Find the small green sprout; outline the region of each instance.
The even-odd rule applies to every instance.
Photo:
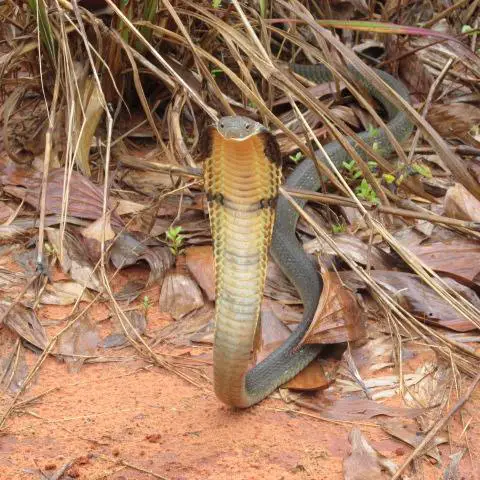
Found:
[[[213,75],[211,76],[217,77],[224,73],[224,71],[223,70],[219,68],[214,68],[216,69],[212,69],[210,73]]]
[[[152,305],[151,300],[149,296],[145,295],[143,298],[142,305],[146,315],[149,309]]]
[[[212,7],[216,9],[220,8],[221,4],[222,4],[222,0],[212,0]]]
[[[395,176],[391,174],[386,174],[386,173],[382,176],[384,180],[389,186],[395,182],[396,178]]]
[[[376,127],[372,126],[374,125],[369,124],[367,128],[367,131],[370,136],[374,138],[378,137],[380,132],[380,130]]]
[[[296,164],[297,164],[303,159],[303,155],[301,151],[299,151],[293,155],[290,155],[289,158],[290,160]]]
[[[345,231],[345,225],[343,224],[333,224],[332,227],[332,231],[334,234],[338,234],[346,232]]]
[[[359,198],[372,203],[378,204],[379,202],[378,198],[376,194],[376,193],[368,182],[364,179],[362,179],[362,181],[360,185],[355,189],[355,192]]]
[[[417,163],[413,163],[412,166],[413,171],[419,174],[424,177],[428,178],[432,178],[432,174],[430,169],[428,166],[421,164]]]
[[[185,236],[181,234],[182,228],[181,226],[173,227],[172,225],[165,233],[167,239],[167,243],[173,255],[176,256],[180,255],[183,251],[183,244]]]

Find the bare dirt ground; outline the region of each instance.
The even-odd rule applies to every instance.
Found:
[[[131,346],[113,353],[120,361],[84,365],[79,373],[70,373],[66,365],[51,357],[47,359],[33,385],[21,399],[30,399],[46,393],[35,401],[20,406],[8,420],[0,438],[0,480],[50,478],[109,479],[118,480],[164,478],[175,480],[204,479],[229,480],[344,479],[342,460],[350,454],[349,432],[356,425],[379,452],[400,465],[412,449],[373,425],[375,420],[352,423],[320,420],[321,412],[302,411],[306,414],[292,412],[292,407],[278,398],[271,398],[246,411],[234,411],[219,403],[207,382],[201,387],[191,385],[174,374],[139,360]],[[462,460],[459,479],[474,480],[480,469],[480,415],[476,406],[480,401],[480,391],[477,391],[462,413],[464,424],[468,423],[468,443],[471,449]],[[442,468],[424,458],[416,463],[417,476],[407,478],[439,479],[451,453],[459,451],[466,441],[458,414],[449,428],[450,444],[441,446]],[[112,330],[104,307],[96,304],[91,314],[103,337]],[[46,323],[66,317],[66,307],[40,307],[40,319]],[[156,353],[209,356],[207,346],[188,352],[184,349],[163,346],[156,349]],[[149,313],[148,333],[171,321],[168,316],[152,309]],[[420,356],[409,360],[410,366],[420,365],[425,359]],[[31,367],[38,356],[28,351],[27,362]],[[2,412],[12,399],[4,394],[2,402]],[[63,477],[55,476],[65,464],[70,464]]]

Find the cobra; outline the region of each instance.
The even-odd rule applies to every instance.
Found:
[[[216,278],[216,299],[214,349],[214,387],[217,397],[228,405],[244,408],[259,402],[306,367],[320,352],[322,345],[300,345],[314,317],[323,285],[317,270],[305,253],[295,234],[298,212],[283,198],[277,199],[281,176],[281,154],[274,138],[263,125],[245,117],[224,117],[205,134],[206,141],[204,177],[213,240]],[[252,356],[256,336],[259,331],[259,319],[265,281],[269,247],[274,259],[298,291],[304,306],[303,320],[283,344],[257,365],[253,365]],[[389,120],[387,126],[399,142],[410,135],[412,126],[405,113],[399,110],[351,66],[350,71],[358,80],[385,108]],[[315,191],[320,188],[321,181],[313,160],[305,159],[286,180],[286,187]],[[294,65],[290,66],[296,73],[319,83],[333,80],[331,72],[322,65]],[[367,143],[386,155],[393,148],[384,129],[379,129],[373,133],[365,131],[358,135]],[[332,161],[338,168],[351,157],[337,141],[323,147]],[[385,72],[375,70],[378,75],[404,99],[409,102],[408,91],[402,83]],[[366,159],[365,152],[349,139],[359,155]],[[323,154],[317,153],[317,159],[325,163]],[[298,205],[303,206],[305,202],[297,199]]]

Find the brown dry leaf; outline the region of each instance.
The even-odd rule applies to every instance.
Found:
[[[114,199],[117,206],[115,210],[117,214],[121,216],[123,215],[138,214],[142,212],[146,209],[145,205],[137,202],[125,199]]]
[[[76,152],[75,160],[82,173],[91,177],[91,171],[89,161],[89,155],[95,132],[104,112],[103,103],[103,96],[99,90],[97,82],[91,77],[87,77],[80,87],[80,94],[82,97],[82,105],[77,105],[74,131],[75,135],[73,140],[78,144]]]
[[[21,272],[12,272],[4,268],[0,268],[0,288],[3,292],[7,291],[12,288],[19,285],[25,281],[25,274]]]
[[[345,480],[386,480],[394,474],[398,468],[397,464],[380,453],[368,443],[361,433],[359,429],[355,428],[350,432],[349,439],[352,446],[352,451],[350,455],[344,459],[343,465],[344,477]]]
[[[80,230],[81,234],[86,238],[98,241],[101,244],[103,237],[105,241],[111,240],[116,236],[111,226],[111,212],[107,212],[105,223],[102,217],[99,218],[86,227]]]
[[[435,104],[431,105],[426,118],[442,137],[447,138],[457,138],[462,140],[466,143],[478,146],[478,143],[470,133],[471,129],[480,123],[480,108],[468,103],[451,103],[453,104],[441,105]]]
[[[368,265],[378,270],[390,270],[398,265],[398,261],[394,257],[375,246],[366,244],[360,239],[353,235],[340,234],[333,237],[335,243],[342,253],[357,263],[364,265]],[[305,244],[304,248],[307,253],[320,253],[323,255],[336,255],[335,251],[324,244],[320,243],[319,239],[313,239]]]
[[[480,222],[480,201],[475,198],[463,185],[456,183],[454,186],[449,188],[445,196],[444,203],[445,214],[450,217],[453,218],[470,221]]]
[[[197,284],[188,274],[178,271],[168,272],[165,277],[162,285],[159,302],[160,310],[164,312],[168,312],[173,318],[177,320],[191,312],[203,306],[204,304],[201,291]]]
[[[128,223],[127,227],[128,231],[133,232],[140,232],[145,234],[149,234],[151,232],[154,225],[157,217],[157,213],[159,209],[158,205],[154,205],[147,208],[143,208],[140,214],[135,215]]]
[[[167,173],[151,171],[144,171],[132,169],[127,169],[121,176],[121,180],[129,187],[135,191],[141,193],[150,197],[157,196],[165,189],[170,189],[174,188],[177,181],[178,181],[178,177],[172,176]]]
[[[204,306],[186,315],[177,322],[173,322],[162,328],[155,336],[155,340],[154,344],[165,341],[180,346],[184,346],[191,345],[192,342],[199,343],[213,344],[213,337],[215,309],[212,303],[206,302]]]
[[[285,304],[301,304],[298,294],[295,288],[283,273],[275,262],[269,260],[267,267],[266,283],[265,284],[264,295]]]
[[[71,281],[61,281],[51,284],[47,284],[40,298],[40,303],[46,305],[70,305],[75,303],[80,297],[82,301],[91,301],[93,298],[92,294],[79,283]]]
[[[61,249],[61,237],[60,230],[48,228],[46,230],[49,243],[52,245],[59,259],[63,272],[70,275],[72,279],[88,288],[98,291],[102,289],[101,283],[97,275],[89,261],[87,253],[82,243],[71,234],[66,231],[63,240],[63,252]]]
[[[426,434],[418,430],[414,424],[405,424],[405,422],[400,422],[396,420],[390,420],[382,423],[382,429],[390,435],[415,448],[424,440]],[[437,447],[439,445],[448,442],[448,436],[444,435],[438,435],[428,444],[433,446],[424,453],[438,462],[441,462],[440,453]]]
[[[79,173],[74,171],[69,178],[68,216],[95,220],[102,216],[103,208],[103,189],[95,185],[86,177]],[[38,208],[41,184],[41,179],[38,174],[33,175],[29,171],[22,175],[4,175],[1,181],[8,186],[4,188],[14,195],[22,198],[34,208]],[[45,208],[46,215],[61,214],[64,202],[64,188],[65,172],[63,168],[52,170],[48,177]],[[123,226],[123,222],[117,213],[113,212],[111,221],[113,226],[118,229]],[[11,184],[23,186],[25,190],[9,187]],[[113,210],[113,202],[109,201],[107,205],[108,210]]]
[[[138,341],[138,335],[143,335],[147,326],[147,320],[144,311],[134,310],[124,312],[130,322],[130,326],[126,321],[124,324],[125,329],[121,325],[119,320],[115,322],[115,332],[104,339],[103,344],[103,348],[109,348],[121,346],[128,343],[129,341],[128,337],[132,338],[134,341]],[[128,336],[124,334],[126,329]]]
[[[460,474],[459,468],[460,462],[467,450],[465,447],[464,449],[456,453],[449,456],[450,461],[445,470],[442,477],[442,480],[462,480],[464,477]]]
[[[174,262],[174,258],[168,247],[159,246],[161,247],[148,247],[140,242],[130,234],[122,233],[116,240],[110,251],[110,260],[116,268],[124,268],[135,264],[140,261],[146,261],[151,269],[147,285],[155,283],[162,283],[167,270],[173,266]]]
[[[0,223],[6,222],[13,214],[14,210],[4,202],[0,202]]]
[[[434,81],[433,75],[428,71],[423,62],[417,54],[411,54],[413,55],[408,55],[401,59],[399,63],[399,72],[400,76],[404,82],[408,84],[409,90],[412,94],[419,93],[427,96]],[[397,9],[397,2],[395,6]]]
[[[100,342],[100,338],[96,329],[94,322],[87,317],[83,316],[61,335],[58,340],[56,353],[62,356],[67,364],[70,372],[77,373],[80,369],[87,358],[95,355],[95,353]]]
[[[365,336],[365,323],[364,312],[360,307],[354,294],[344,286],[337,274],[330,272],[323,272],[322,275],[324,286],[318,307],[317,308],[314,319],[302,342],[307,343],[326,344],[356,341]]]
[[[335,420],[346,421],[364,421],[379,416],[414,418],[424,413],[426,409],[418,408],[408,408],[392,407],[367,399],[341,398],[335,401],[318,399],[316,403],[303,401],[302,404],[314,410],[322,412],[322,416]]]
[[[414,315],[427,322],[461,332],[469,331],[476,328],[472,323],[465,319],[433,290],[420,280],[417,275],[403,272],[389,271],[371,271],[370,276],[392,296],[396,298],[403,306],[411,311]],[[478,308],[480,304],[480,300],[474,291],[450,278],[442,279],[453,289],[466,298]],[[341,278],[353,288],[366,288],[352,272],[341,272]]]
[[[452,241],[440,241],[427,244],[415,245],[411,247],[411,251],[430,268],[439,272],[444,272],[468,279],[475,282],[480,282],[480,263],[478,260],[480,257],[480,242],[464,239],[456,239]]]
[[[282,388],[287,388],[291,390],[312,391],[326,388],[332,383],[328,379],[321,364],[318,360],[312,362],[287,383],[282,385]]]
[[[24,348],[20,342],[16,342],[15,347],[9,352],[0,356],[0,389],[3,391],[7,391],[14,393],[18,392],[22,387],[24,382],[28,375],[29,371],[28,365],[26,362]]]
[[[213,248],[210,246],[194,246],[186,249],[186,264],[188,269],[194,278],[205,293],[210,301],[215,301],[215,272],[213,252]]]
[[[48,345],[48,338],[44,328],[38,319],[34,311],[25,307],[21,304],[17,304],[12,309],[5,319],[3,323],[28,342],[42,350]],[[0,304],[0,315],[3,315],[9,306],[8,302],[2,301]]]

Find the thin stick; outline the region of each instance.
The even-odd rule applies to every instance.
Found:
[[[368,202],[361,202],[362,206],[367,210],[372,210],[404,217],[425,220],[429,221],[433,223],[438,223],[480,231],[480,222],[469,222],[442,216],[433,213],[419,212],[415,212],[410,210],[387,206],[379,205],[374,205]],[[329,205],[347,206],[359,209],[357,202],[351,199],[335,195],[323,194],[315,192],[310,192],[303,190],[288,188],[283,188],[294,197],[308,200]]]

